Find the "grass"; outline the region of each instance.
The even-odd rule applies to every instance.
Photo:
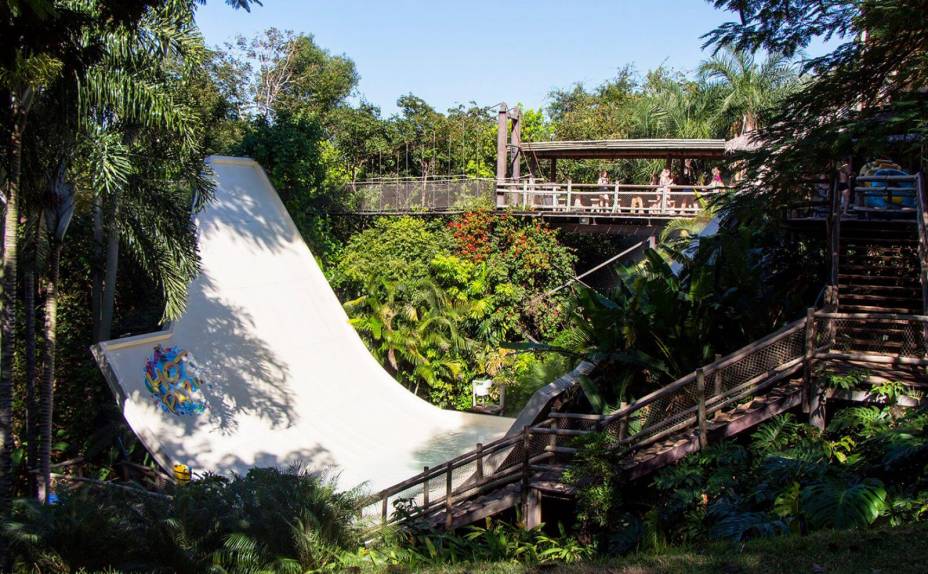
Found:
[[[928,571],[928,523],[894,528],[882,528],[863,531],[822,531],[803,537],[793,536],[762,539],[736,545],[718,543],[699,548],[671,548],[660,554],[639,554],[612,561],[566,565],[523,566],[517,563],[470,564],[416,570],[431,574],[659,574],[776,574],[797,573],[820,574],[923,574]],[[407,571],[394,567],[386,572],[399,573]]]

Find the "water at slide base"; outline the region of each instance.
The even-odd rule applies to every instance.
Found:
[[[212,156],[208,161],[216,179],[215,199],[196,217],[203,272],[191,283],[185,314],[164,331],[103,342],[92,350],[131,428],[164,469],[183,463],[197,473],[242,474],[254,466],[287,468],[297,465],[336,476],[341,489],[363,485],[372,492],[383,488],[508,432],[514,419],[439,409],[410,393],[385,372],[367,350],[260,166],[251,159]]]

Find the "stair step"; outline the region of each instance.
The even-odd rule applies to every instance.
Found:
[[[874,274],[870,275],[866,274],[859,274],[839,273],[838,278],[839,282],[845,281],[848,282],[856,282],[873,281],[901,283],[911,283],[913,287],[918,287],[918,279],[915,274],[895,275],[882,274],[884,275]]]
[[[851,304],[849,305],[839,304],[839,312],[860,313],[883,313],[906,314],[917,314],[913,308],[907,307],[895,307],[883,306],[863,305]]]
[[[907,265],[902,267],[869,265],[855,261],[844,263],[838,265],[838,270],[853,271],[882,271],[884,276],[888,274],[884,272],[891,271],[895,271],[899,277],[904,277],[915,273],[916,266],[909,266]],[[854,275],[859,275],[859,273],[855,273]]]
[[[884,237],[862,238],[855,238],[841,237],[840,242],[841,245],[858,245],[870,247],[907,247],[917,244],[917,238],[907,237]]]
[[[914,297],[918,296],[920,290],[919,287],[913,286],[885,285],[861,283],[855,283],[857,284],[839,283],[838,286],[840,295],[850,292],[857,292],[862,290],[869,291],[878,291],[884,293],[903,293],[910,294]]]
[[[872,250],[865,252],[862,250],[855,250],[850,252],[843,250],[838,253],[843,260],[848,260],[885,261],[897,261],[916,262],[918,257],[914,254],[897,252],[891,252]]]
[[[862,301],[885,302],[890,302],[907,304],[912,303],[917,304],[921,304],[921,299],[914,296],[888,295],[869,294],[857,293],[839,293],[839,302],[849,301]]]

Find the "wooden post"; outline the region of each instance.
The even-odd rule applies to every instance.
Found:
[[[542,523],[542,497],[541,492],[537,489],[531,489],[526,499],[525,505],[523,509],[523,514],[524,518],[523,525],[526,530],[532,529],[538,526]]]
[[[508,153],[508,109],[505,103],[501,103],[498,115],[497,153],[497,159],[496,178],[498,183],[505,182],[507,175]]]
[[[569,211],[572,209],[572,182],[569,178],[567,181],[567,203],[566,210]]]
[[[528,504],[529,492],[530,458],[530,433],[529,426],[523,426],[522,437],[522,451],[521,486],[520,496],[523,510],[524,511]]]
[[[840,226],[842,210],[840,192],[837,188],[837,180],[832,184],[832,204],[828,220],[829,244],[829,248],[831,260],[830,265],[829,284],[837,287],[838,279],[840,256]],[[849,197],[851,193],[849,189]]]
[[[824,429],[824,407],[817,383],[814,379],[814,358],[816,338],[815,313],[815,308],[808,308],[806,318],[805,352],[804,361],[804,377],[803,381],[805,388],[804,399],[804,410],[809,414],[809,423],[820,428]]]
[[[557,434],[552,432],[549,437],[549,446],[553,447],[557,447]],[[558,428],[558,419],[553,419],[550,425],[552,431],[556,431]],[[554,457],[556,460],[556,452],[553,452]]]
[[[483,457],[483,443],[477,443],[476,446],[476,470],[475,474],[476,480],[478,484],[483,481],[484,476]]]
[[[700,368],[696,370],[696,390],[698,397],[697,414],[698,422],[699,442],[700,448],[706,448],[708,443],[707,430],[706,410],[705,389],[705,377],[703,369]]]
[[[382,516],[382,523],[385,524],[387,523],[388,513],[388,496],[384,495],[382,499],[382,510],[381,508]]]
[[[512,121],[511,137],[512,151],[510,164],[511,164],[510,172],[514,180],[517,181],[521,178],[521,122],[521,110],[518,106],[512,109],[511,119]]]
[[[612,213],[617,213],[619,210],[619,193],[620,185],[617,181],[615,184],[613,198]]]
[[[445,513],[445,525],[446,529],[450,530],[452,526],[453,522],[452,510],[453,502],[452,489],[453,491],[452,478],[452,467],[449,463],[447,467],[446,480]]]
[[[425,476],[423,483],[423,511],[427,512],[429,507],[430,487],[428,475],[430,468],[426,465],[423,472]]]
[[[619,421],[618,438],[620,442],[626,438],[628,429],[628,415],[624,415]],[[628,406],[628,401],[620,401],[619,408],[621,410]]]

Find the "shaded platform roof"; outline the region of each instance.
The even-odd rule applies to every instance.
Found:
[[[522,142],[521,147],[522,152],[538,159],[650,159],[654,158],[693,159],[721,159],[726,153],[726,141],[722,139],[623,139],[618,140],[551,141],[545,142]]]

